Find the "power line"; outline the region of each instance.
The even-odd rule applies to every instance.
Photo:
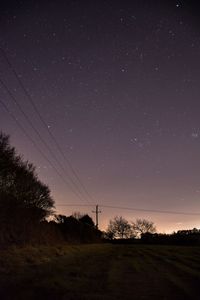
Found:
[[[119,206],[103,205],[99,205],[99,207],[109,208],[114,209],[118,209],[134,211],[138,211],[147,212],[155,213],[172,214],[189,215],[200,216],[200,211],[199,213],[191,212],[185,212],[175,211],[161,210],[147,209],[139,208],[127,207]],[[75,204],[77,205],[71,204],[58,204],[55,206],[67,206],[71,207],[76,206],[91,206],[93,205],[89,205]]]
[[[14,115],[9,109],[7,105],[0,99],[0,102],[1,104],[11,117],[20,129],[31,142],[37,150],[48,163],[50,164],[57,174],[67,186],[68,189],[69,185],[68,187],[69,184],[68,183],[63,177],[54,165],[37,145],[35,142],[27,132]],[[79,197],[79,194],[76,193],[76,191],[73,191],[76,196]]]
[[[92,211],[92,213],[95,213],[96,217],[96,229],[98,229],[99,221],[99,213],[103,212],[100,210],[99,209],[99,205],[95,205],[95,210],[96,211]],[[75,204],[59,204],[55,206],[59,206],[74,207],[89,207],[94,206],[94,205],[90,204],[92,205]]]
[[[171,211],[160,210],[148,209],[138,208],[128,207],[118,206],[104,205],[100,205],[100,207],[114,209],[126,210],[133,211],[147,212],[154,213],[168,214],[177,215],[185,215],[200,216],[200,212],[198,213],[189,212]],[[96,227],[98,230],[98,223],[99,213],[101,213],[101,210],[99,210],[99,205],[96,205],[95,208],[96,208],[95,211],[91,211],[96,214]],[[88,205],[76,204],[77,205],[71,204],[57,204],[56,206],[74,207],[76,206],[83,207],[90,206],[92,205]]]
[[[51,154],[54,159],[63,171],[65,174],[65,170],[62,165],[57,158],[53,152],[45,141],[42,137],[38,130],[37,130],[32,122],[29,118],[27,114],[24,111],[18,101],[14,96],[2,79],[0,77],[0,82],[1,84],[7,92],[25,118],[26,120],[37,135],[43,144],[48,150]],[[81,200],[82,200],[81,197],[82,196],[80,190],[77,186],[70,177],[69,179],[71,183],[70,185],[70,183],[67,181],[66,181],[68,185],[71,189],[76,195],[80,195],[77,197]],[[79,194],[74,190],[74,188],[78,190]],[[75,186],[73,188],[71,185],[72,184],[73,186]]]
[[[21,130],[22,130],[25,135],[31,142],[37,150],[42,156],[52,167],[56,172],[59,177],[60,177],[67,187],[68,188],[70,188],[73,193],[82,201],[79,194],[70,186],[68,181],[65,180],[61,174],[57,169],[55,166],[49,159],[41,150],[37,145],[35,142],[26,131],[24,128],[11,112],[4,102],[1,99],[0,102],[5,109],[15,122],[20,129]]]
[[[117,206],[105,205],[101,205],[101,207],[117,209],[127,210],[136,211],[148,212],[155,213],[170,214],[174,214],[187,215],[200,216],[200,212],[198,213],[192,212],[188,212],[172,211],[159,210],[149,209],[137,208],[127,207]]]
[[[74,207],[80,207],[78,206],[85,207],[90,207],[95,205],[93,204],[57,204],[57,206],[61,206]]]
[[[12,71],[18,82],[20,86],[24,92],[26,96],[31,104],[43,125],[47,131],[51,138],[55,144],[59,152],[64,159],[66,161],[68,166],[72,172],[78,182],[84,191],[87,196],[94,201],[93,197],[90,194],[87,189],[82,182],[76,171],[62,150],[62,149],[57,141],[55,137],[50,130],[47,124],[43,118],[33,100],[31,95],[29,94],[22,81],[18,75],[15,69],[8,58],[8,57],[5,51],[1,48],[0,49],[0,50],[7,63]]]

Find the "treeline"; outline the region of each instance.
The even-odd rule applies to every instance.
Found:
[[[98,242],[100,241],[102,236],[102,232],[96,228],[94,223],[92,219],[89,215],[85,214],[84,215],[76,216],[71,216],[67,217],[63,215],[60,215],[56,216],[56,221],[51,221],[50,224],[54,224],[59,230],[60,233],[61,231],[62,236],[66,242],[76,242],[83,243]]]
[[[2,227],[2,223],[1,221],[0,234],[0,248],[4,248],[8,247],[12,245],[20,246],[29,244],[30,245],[56,245],[64,243],[96,243],[101,242],[102,232],[95,227],[81,221],[77,219],[73,216],[62,216],[58,215],[60,216],[55,216],[55,220],[48,221],[44,220],[39,222],[35,222],[34,227],[32,223],[24,225],[18,221],[18,223],[14,223],[15,220],[4,223]],[[63,222],[58,222],[56,217],[63,217]]]
[[[0,247],[12,245],[20,245],[30,243],[41,243],[46,244],[50,243],[73,242],[96,242],[100,239],[101,233],[95,227],[91,218],[87,215],[78,217],[70,216],[69,217],[58,215],[60,216],[54,216],[54,201],[51,196],[49,188],[39,180],[33,165],[27,161],[24,161],[21,156],[17,154],[15,148],[10,146],[9,138],[6,134],[0,133]],[[53,220],[48,223],[47,218],[51,216]]]
[[[118,243],[137,243],[160,244],[189,245],[200,245],[200,230],[194,228],[193,230],[181,230],[172,234],[164,234],[156,233],[156,228],[153,222],[143,219],[137,219],[133,222],[129,222],[121,216],[117,216],[110,220],[107,230],[103,233],[96,228],[94,222],[90,216],[77,213],[72,216],[55,215],[54,210],[54,201],[51,196],[49,187],[41,182],[36,174],[35,167],[27,161],[24,161],[21,156],[17,154],[15,148],[10,145],[8,136],[0,132],[0,248],[12,245],[37,244],[56,244],[68,242],[69,243],[89,243],[103,241]],[[51,215],[51,221],[47,221]]]
[[[145,219],[136,219],[136,221],[129,222],[121,216],[117,216],[113,218],[115,219],[110,220],[107,230],[104,234],[104,237],[106,241],[116,244],[148,244],[171,245],[200,245],[200,230],[195,228],[190,230],[180,230],[171,234],[157,233],[154,223]]]
[[[155,233],[153,234],[148,232],[146,233],[141,234],[140,238],[137,238],[133,236],[128,238],[118,238],[108,239],[106,235],[105,240],[106,241],[113,244],[137,244],[162,245],[193,246],[200,246],[200,230],[195,228],[194,229],[188,230],[180,230],[171,234]]]
[[[176,245],[200,245],[200,230],[195,228],[194,229],[188,230],[180,230],[171,234],[153,233],[155,234],[148,233],[142,234],[141,237],[141,241],[142,243],[153,244],[158,244],[163,245],[167,244]]]

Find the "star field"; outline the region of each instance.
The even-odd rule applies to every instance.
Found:
[[[193,1],[82,1],[73,1],[14,1],[10,4],[1,4],[0,31],[0,47],[4,50],[47,125],[49,130],[56,138],[61,148],[96,202],[105,205],[137,207],[148,209],[193,212],[200,211],[199,195],[200,185],[200,122],[199,118],[200,106],[199,102],[200,86],[200,32],[197,12],[198,4]],[[60,179],[51,165],[41,156],[0,104],[0,126],[3,131],[11,135],[11,143],[28,159],[36,165],[38,174],[51,188],[56,204],[87,203],[84,199],[80,200]],[[42,124],[4,58],[0,55],[0,78],[5,82],[43,138],[55,154],[61,165],[65,166],[65,161]],[[200,226],[200,222],[197,217],[191,216],[149,214],[116,210],[102,210],[100,226],[104,226],[113,215],[119,214],[131,219],[143,217],[153,220],[159,229],[167,231]],[[1,85],[0,96],[12,113],[28,132],[40,148],[57,167],[64,178],[63,171],[51,155],[7,93]],[[68,214],[75,210],[85,210],[90,213],[90,207],[73,208],[57,206],[57,212]],[[72,171],[66,166],[68,174]]]

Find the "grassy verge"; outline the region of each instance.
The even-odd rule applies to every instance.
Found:
[[[37,247],[13,248],[8,251],[4,251],[0,252],[0,299],[94,299],[152,299],[156,300],[191,299],[199,299],[200,294],[199,290],[200,270],[200,248],[196,247],[150,246],[138,245],[121,245],[100,244],[96,245],[86,245],[47,247]]]

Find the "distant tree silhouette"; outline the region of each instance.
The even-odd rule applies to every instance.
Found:
[[[155,234],[149,233],[145,233],[141,235],[141,241],[145,243],[152,244],[165,244],[184,245],[200,245],[200,230],[195,228],[194,228],[190,230],[180,230],[171,234],[153,233]]]
[[[74,218],[80,221],[81,221],[81,222],[94,227],[95,225],[93,220],[88,214],[84,214],[80,212],[74,212],[72,215]]]
[[[0,224],[2,231],[11,241],[23,239],[23,237],[30,235],[30,231],[34,230],[34,226],[43,220],[52,213],[54,202],[50,195],[50,191],[48,187],[39,180],[35,171],[35,167],[27,161],[23,161],[22,157],[16,154],[15,148],[10,146],[9,139],[10,137],[0,132]],[[1,237],[2,239],[3,233]]]
[[[133,231],[135,234],[135,235],[139,237],[144,234],[149,233],[154,234],[156,231],[156,226],[155,228],[154,223],[145,219],[137,219],[136,221],[132,223],[132,227]]]
[[[128,221],[121,216],[115,216],[114,219],[109,221],[109,224],[106,232],[106,236],[111,239],[115,238],[119,238],[123,239],[124,238],[129,238],[133,237],[133,232],[131,226]]]
[[[95,226],[93,219],[87,214],[83,215],[83,216],[79,218],[79,221],[85,224],[89,225],[93,227]]]
[[[107,231],[103,232],[103,238],[107,240],[113,240],[115,237],[115,235],[113,231],[111,231],[108,227]]]
[[[83,215],[84,219],[82,220],[81,221],[82,218],[79,220],[73,216],[69,216],[69,217],[62,215],[57,215],[56,217],[55,215],[55,220],[57,223],[61,231],[64,238],[67,242],[84,242],[82,243],[90,242],[99,242],[101,238],[102,233],[98,230],[95,228],[94,223],[91,218],[87,215]]]

